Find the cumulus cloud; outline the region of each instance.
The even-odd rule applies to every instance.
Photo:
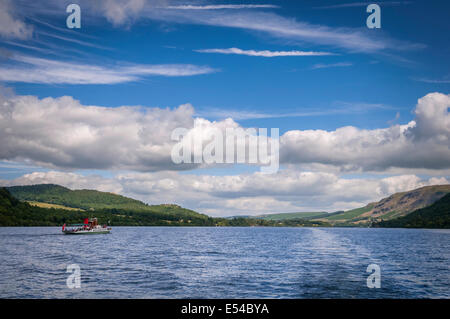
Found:
[[[28,161],[34,164],[49,168],[80,169],[122,169],[138,171],[183,170],[209,165],[193,160],[208,152],[207,145],[214,146],[207,154],[215,154],[215,138],[225,146],[226,131],[230,129],[238,129],[245,133],[243,129],[230,118],[220,121],[211,121],[201,118],[193,118],[194,110],[190,104],[185,104],[173,109],[169,109],[122,106],[113,108],[82,105],[71,97],[49,98],[39,99],[33,96],[15,96],[0,99],[0,160]],[[248,159],[250,138],[248,134],[234,137],[233,158]],[[259,147],[257,160],[252,163],[271,164],[271,140],[263,136],[257,136],[255,131],[255,139],[266,140],[268,150],[264,153]],[[192,154],[190,161],[176,164],[172,158],[174,154],[185,153],[183,147]],[[175,145],[180,145],[178,153],[172,153]],[[180,131],[174,129],[183,129],[181,134],[173,134]],[[241,146],[246,149],[244,154],[240,150]],[[215,159],[214,155],[209,158]]]
[[[37,99],[33,96],[14,96],[0,98],[0,160],[28,160],[43,167],[73,169],[126,169],[140,171],[149,171],[191,169],[199,166],[192,164],[174,164],[170,156],[175,142],[171,135],[175,128],[188,128],[187,138],[201,138],[204,145],[210,138],[208,134],[217,130],[223,132],[228,128],[242,128],[230,118],[220,121],[212,121],[194,117],[194,109],[189,103],[173,109],[134,107],[125,106],[114,108],[82,105],[71,97]],[[347,126],[334,131],[314,130],[294,130],[284,133],[280,138],[280,163],[299,165],[304,169],[311,169],[315,167],[328,171],[355,172],[383,172],[390,169],[431,170],[445,170],[450,168],[450,117],[448,113],[450,96],[439,93],[430,93],[419,100],[415,110],[416,118],[408,124],[391,126],[387,128],[368,130]],[[237,142],[247,145],[247,138]]]
[[[63,61],[32,57],[23,55],[14,54],[9,57],[15,63],[10,63],[0,67],[0,81],[12,82],[56,84],[113,84],[138,81],[147,76],[166,76],[170,77],[183,76],[191,76],[212,73],[218,71],[207,66],[201,66],[186,64],[138,65],[134,64],[118,66],[116,65],[103,66]]]
[[[92,106],[84,106],[70,97],[38,99],[32,96],[19,96],[0,100],[0,159],[11,159],[30,160],[39,165],[46,167],[81,168],[125,168],[137,170],[183,169],[180,165],[173,168],[170,156],[172,144],[170,137],[171,131],[177,127],[193,127],[193,108],[188,104],[182,105],[175,109],[150,109],[135,107],[125,107],[111,108]]]
[[[416,125],[410,129],[411,134],[417,139],[429,142],[431,140],[448,147],[450,147],[450,115],[448,111],[450,106],[450,95],[448,95],[437,93],[431,93],[419,99],[417,106],[414,112],[416,116]]]
[[[105,178],[99,175],[93,175],[85,176],[69,172],[50,171],[48,172],[35,172],[24,175],[13,180],[0,180],[0,184],[3,186],[26,185],[45,184],[55,184],[70,188],[71,189],[94,189],[99,191],[116,193],[118,194],[124,190],[119,181],[109,178]]]
[[[286,132],[280,139],[280,162],[301,164],[308,163],[316,163],[330,165],[339,167],[343,170],[382,171],[392,167],[420,169],[450,169],[450,117],[448,110],[450,103],[450,95],[438,93],[431,93],[418,100],[415,111],[416,119],[405,125],[395,125],[388,128],[369,130],[365,130],[354,127],[342,127],[334,131],[314,130],[295,130]]]
[[[8,0],[0,0],[0,37],[8,38],[27,39],[31,37],[33,32],[33,28],[25,23],[23,20],[17,17],[16,11],[12,1]]]
[[[319,172],[301,172],[290,168],[272,175],[257,173],[234,176],[189,175],[172,172],[138,173],[122,173],[110,178],[93,175],[84,176],[80,174],[53,171],[47,172],[36,172],[24,175],[13,180],[0,180],[0,185],[8,186],[15,185],[29,185],[41,183],[55,183],[74,189],[93,189],[112,192],[139,199],[150,204],[175,203],[194,210],[215,216],[248,215],[267,213],[309,211],[332,211],[360,207],[370,202],[379,200],[395,192],[411,190],[423,186],[450,183],[445,177],[438,178],[422,179],[414,175],[403,175],[384,178],[370,178],[346,179],[335,174]]]
[[[332,53],[325,52],[305,51],[300,51],[296,50],[290,51],[275,51],[263,50],[259,51],[255,50],[244,50],[237,48],[228,48],[226,49],[207,49],[195,50],[193,51],[204,53],[210,53],[231,54],[242,55],[264,57],[275,57],[298,56],[321,56],[332,55]]]

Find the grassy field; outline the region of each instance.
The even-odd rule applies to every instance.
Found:
[[[175,215],[186,220],[191,218],[207,220],[209,217],[203,214],[171,204],[149,205],[138,200],[111,193],[92,190],[71,190],[60,185],[48,184],[37,184],[39,185],[19,186],[13,186],[7,188],[11,195],[20,200],[31,203],[42,208],[51,208],[66,209],[71,208],[82,211],[113,210],[121,210],[137,212],[144,212],[155,213],[161,215]]]
[[[347,211],[343,213],[334,215],[326,218],[327,220],[331,221],[335,221],[348,220],[356,218],[361,215],[369,211],[373,208],[373,205],[369,204],[367,206]]]
[[[33,206],[35,206],[43,208],[51,208],[68,210],[75,211],[83,211],[82,209],[70,207],[65,206],[56,204],[52,204],[40,202],[32,201],[25,201],[28,203]]]
[[[273,214],[261,215],[257,216],[257,218],[261,218],[265,220],[278,220],[301,219],[309,219],[321,216],[327,213],[325,212],[299,212],[295,213],[287,213]]]

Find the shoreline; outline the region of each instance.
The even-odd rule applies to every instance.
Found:
[[[366,227],[344,226],[208,226],[194,225],[190,226],[186,225],[187,226],[173,225],[174,226],[166,225],[141,225],[137,226],[129,225],[117,225],[115,226],[109,226],[114,228],[121,227],[136,227],[143,228],[147,227],[160,228],[311,228],[318,229],[323,228],[328,229],[332,228],[349,229],[403,229],[438,230],[450,230],[450,228],[429,228],[407,227]],[[52,228],[60,228],[63,226],[36,225],[30,226],[25,225],[21,226],[0,226],[0,228],[34,228],[32,227],[41,228],[45,227]]]

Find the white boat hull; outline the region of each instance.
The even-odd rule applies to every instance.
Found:
[[[96,218],[89,219],[85,217],[84,224],[70,224],[66,226],[66,224],[63,225],[62,230],[63,233],[69,235],[81,235],[102,234],[107,234],[111,232],[111,227],[104,225],[99,225]]]
[[[69,230],[64,230],[63,233],[69,235],[84,235],[103,234],[107,234],[111,232],[111,229],[109,228],[105,228],[107,229],[101,229],[83,230],[79,230],[75,231]]]

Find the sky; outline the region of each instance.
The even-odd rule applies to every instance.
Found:
[[[188,1],[154,0],[56,1],[0,0],[0,186],[54,183],[74,189],[95,189],[130,196],[150,204],[173,203],[213,216],[224,216],[306,211],[336,211],[360,207],[394,193],[434,184],[447,184],[450,180],[450,40],[449,1],[378,1],[381,11],[381,28],[369,29],[366,25],[368,2],[327,0],[283,1]],[[173,130],[179,127],[187,128],[193,136],[202,129],[251,128],[279,128],[279,172],[264,175],[257,164],[174,164],[170,153],[175,143],[171,138]],[[68,28],[66,7],[72,3],[80,4],[81,28]]]

